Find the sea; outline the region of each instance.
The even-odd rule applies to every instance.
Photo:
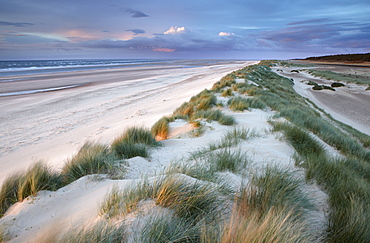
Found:
[[[26,82],[32,79],[32,75],[47,74],[93,70],[112,69],[139,66],[153,66],[168,65],[174,68],[186,68],[199,67],[224,61],[226,60],[190,60],[168,59],[73,59],[71,60],[27,60],[5,61],[0,61],[0,83],[6,83],[19,81]],[[78,85],[55,87],[48,87],[40,89],[7,91],[3,90],[0,85],[0,97],[8,96],[29,94],[42,92],[53,91],[77,87]]]
[[[176,60],[170,60],[144,59],[75,59],[71,60],[28,60],[6,61],[0,61],[0,77],[20,76],[27,75],[39,74],[52,73],[67,72],[80,71],[90,70],[107,69],[127,67],[137,65],[161,65],[174,62]]]

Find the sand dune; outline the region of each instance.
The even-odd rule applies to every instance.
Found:
[[[48,158],[50,163],[56,167],[63,165],[64,159],[72,154],[87,140],[109,143],[127,127],[135,125],[150,126],[162,116],[170,114],[185,101],[205,88],[209,88],[225,74],[254,62],[232,63],[228,65],[204,67],[185,70],[177,70],[175,74],[168,74],[168,70],[157,71],[157,75],[124,82],[111,82],[51,93],[44,93],[26,97],[6,97],[7,105],[2,106],[8,115],[6,124],[10,129],[6,138],[10,140],[1,159],[1,166],[5,168],[2,177],[11,171],[25,167],[32,162],[32,157]],[[211,143],[219,142],[227,132],[237,129],[253,132],[254,135],[230,149],[243,152],[248,155],[248,163],[244,173],[225,171],[218,174],[237,191],[241,185],[247,183],[253,175],[257,175],[268,166],[274,165],[291,171],[297,179],[304,181],[304,170],[295,166],[293,158],[295,152],[294,148],[277,134],[272,132],[269,121],[276,113],[269,108],[261,109],[253,109],[236,112],[224,106],[221,111],[235,118],[236,126],[225,126],[213,121],[201,120],[204,130],[201,136],[194,136],[194,127],[184,120],[177,119],[169,124],[170,128],[169,139],[162,141],[162,146],[152,150],[150,158],[135,157],[126,160],[126,169],[124,179],[112,180],[103,175],[92,175],[83,177],[54,192],[42,191],[35,197],[31,197],[12,206],[0,222],[14,238],[9,242],[40,242],[66,230],[92,225],[103,220],[99,213],[100,204],[112,187],[125,188],[128,184],[146,179],[153,181],[158,179],[171,164],[179,162],[193,163],[190,152],[202,150]],[[328,197],[315,183],[304,183],[298,187],[311,198],[314,206],[307,215],[307,225],[316,237],[321,237],[327,225]],[[295,90],[301,95],[311,99],[320,106],[323,100],[315,96],[306,84],[302,83],[301,79],[314,78],[304,74],[291,74],[289,68],[284,68],[284,74],[295,81]],[[140,227],[139,215],[128,214],[125,219],[131,231],[128,242],[135,242],[135,228]],[[357,128],[361,125],[361,116],[353,116],[340,120]],[[330,156],[340,156],[339,152],[316,137]],[[327,95],[331,101],[323,109],[334,116],[339,112],[331,105],[335,97]],[[227,103],[228,98],[217,93],[217,101]],[[143,211],[159,209],[148,201],[149,208],[142,207]],[[21,109],[11,107],[11,102],[19,102]],[[180,174],[185,180],[197,181],[197,179]],[[350,95],[343,91],[337,94],[349,99]],[[16,114],[13,125],[11,121],[12,114]],[[23,147],[18,143],[25,140]],[[39,115],[32,115],[37,110]]]

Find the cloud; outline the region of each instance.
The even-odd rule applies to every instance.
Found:
[[[179,34],[183,33],[190,32],[189,30],[184,27],[171,26],[170,29],[164,32],[165,35],[172,34]]]
[[[319,18],[317,19],[312,19],[300,21],[291,22],[286,25],[296,25],[307,24],[318,23],[327,22],[331,20],[328,18]]]
[[[136,35],[146,33],[146,31],[141,29],[129,29],[125,31],[129,31],[132,32]]]
[[[24,23],[12,22],[0,21],[0,26],[7,26],[22,27],[27,27],[32,26],[35,24],[29,23]]]
[[[134,18],[149,17],[149,15],[147,15],[140,11],[131,9],[129,8],[125,8],[124,11],[133,15],[130,16]]]
[[[94,48],[119,48],[133,50],[165,52],[190,52],[194,51],[198,52],[211,51],[231,51],[246,50],[250,49],[249,42],[241,37],[234,35],[233,38],[225,38],[225,36],[220,36],[208,35],[203,32],[194,32],[189,30],[184,27],[171,27],[168,31],[164,32],[166,34],[156,35],[153,37],[137,37],[127,40],[104,40],[90,41],[82,43],[83,47]]]
[[[232,33],[224,32],[219,32],[219,34],[217,35],[222,36],[233,36],[236,34]]]
[[[318,51],[322,51],[326,49],[341,49],[341,52],[348,52],[352,51],[351,48],[357,49],[364,48],[369,48],[370,44],[369,40],[370,38],[370,24],[361,24],[349,22],[321,24],[303,25],[299,24],[308,23],[307,21],[301,21],[299,22],[295,22],[294,26],[291,26],[271,31],[267,31],[256,34],[255,36],[260,42],[277,49],[293,50]]]
[[[174,49],[164,48],[153,48],[152,50],[156,52],[174,52],[175,50]]]

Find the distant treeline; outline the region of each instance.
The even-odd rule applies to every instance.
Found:
[[[338,62],[370,62],[370,53],[365,53],[363,54],[347,54],[333,55],[314,57],[309,57],[303,60],[318,61]]]

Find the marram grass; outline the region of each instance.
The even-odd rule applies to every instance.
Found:
[[[54,191],[63,186],[64,186],[60,175],[55,172],[50,169],[52,168],[40,161],[30,166],[27,171],[21,173],[21,172],[11,175],[3,182],[0,193],[0,215],[2,216],[8,209],[11,205],[19,201],[23,200],[29,196],[36,196],[39,191],[44,190],[52,190]]]
[[[105,174],[109,172],[112,168],[115,160],[115,158],[109,151],[109,147],[105,145],[95,144],[90,142],[86,142],[82,147],[76,155],[67,161],[62,169],[61,173],[66,183],[70,183],[86,175],[95,174]]]

